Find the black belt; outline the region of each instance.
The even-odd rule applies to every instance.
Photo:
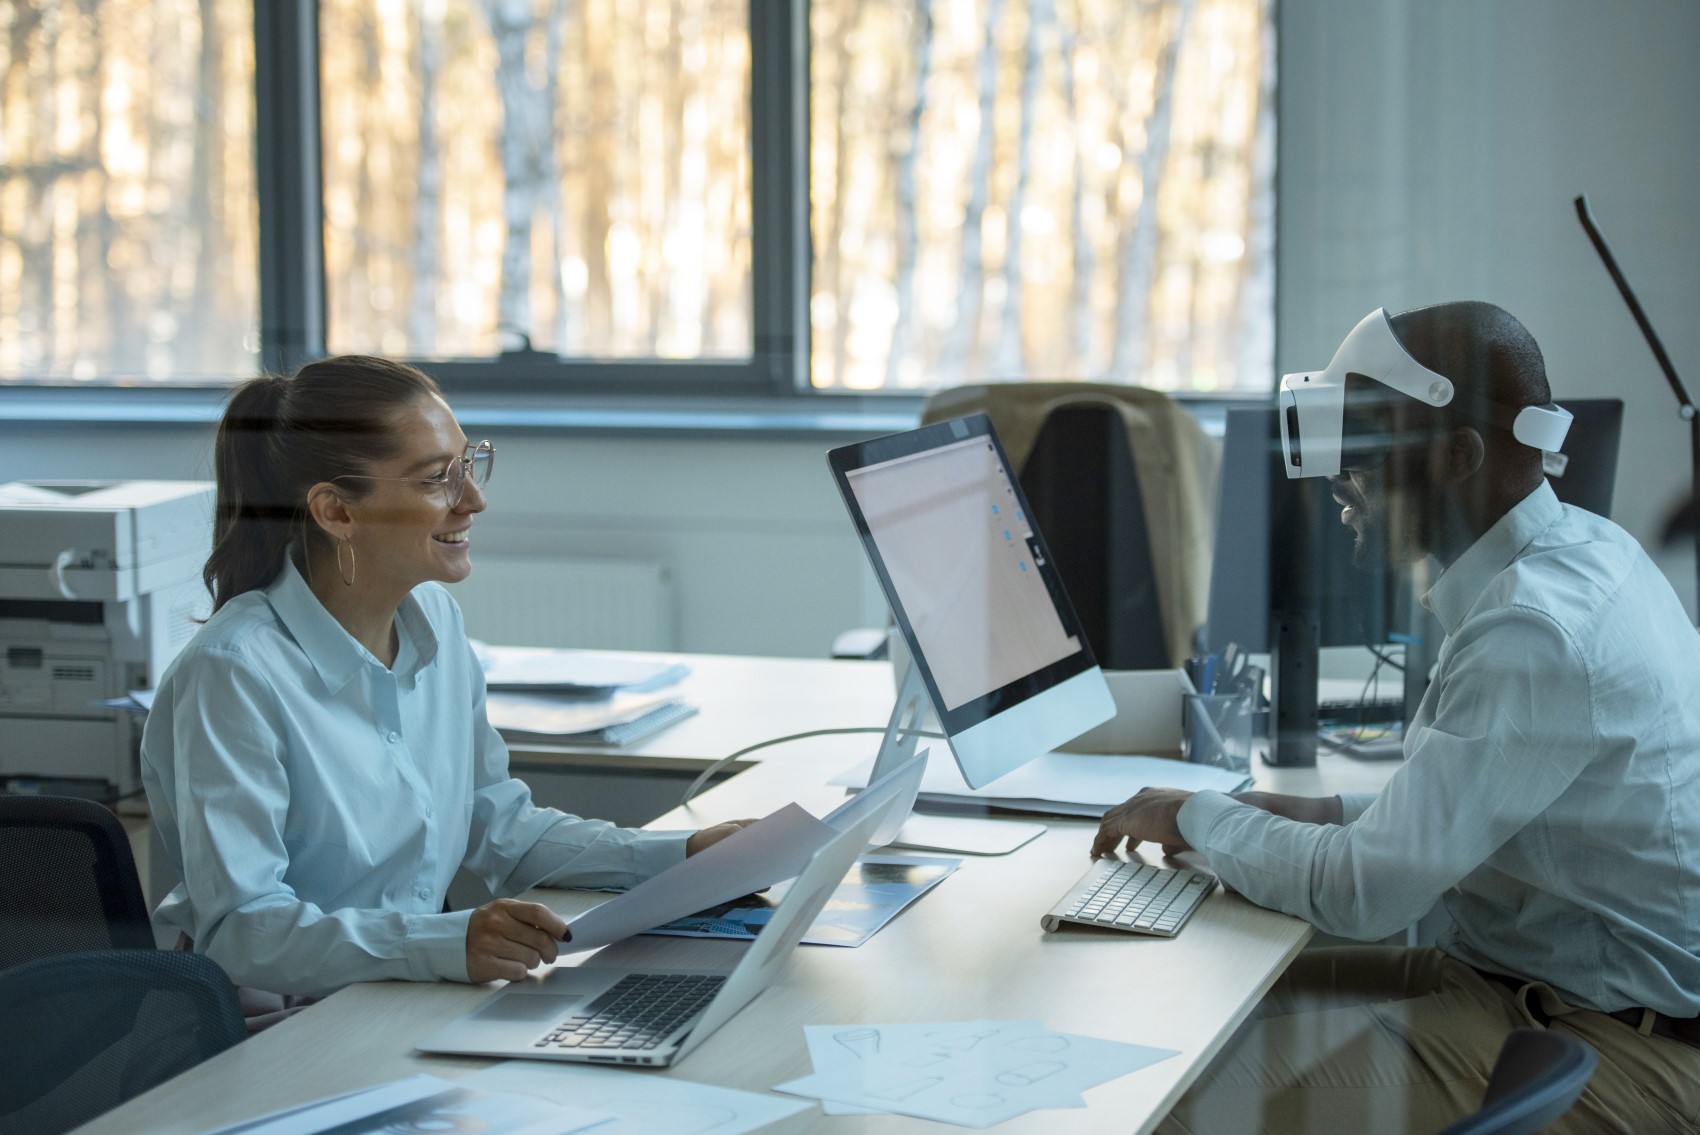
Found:
[[[1676,1018],[1648,1010],[1633,1007],[1604,1014],[1639,1031],[1646,1013],[1653,1012],[1651,1034],[1676,1040],[1700,1049],[1700,1017]],[[1525,979],[1475,968],[1479,975],[1512,991],[1514,995],[1530,982]],[[1550,1024],[1552,1018],[1544,1009],[1538,997],[1530,997],[1525,1002],[1530,1015],[1544,1027]]]

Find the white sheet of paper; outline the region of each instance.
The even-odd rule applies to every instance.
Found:
[[[741,1135],[809,1110],[812,1105],[798,1101],[624,1070],[518,1060],[500,1063],[466,1078],[462,1083],[487,1090],[539,1096],[613,1116],[612,1121],[594,1130],[594,1135]]]
[[[1246,782],[1245,776],[1208,766],[1152,757],[1051,752],[978,789],[969,789],[948,751],[933,750],[921,786],[922,795],[993,801],[1039,803],[1058,811],[1053,805],[1074,806],[1080,810],[1068,814],[1101,815],[1103,810],[1129,798],[1145,786],[1197,790],[1235,791]],[[866,761],[830,780],[831,784],[862,787],[872,767]]]
[[[599,1127],[613,1119],[611,1115],[540,1098],[537,1093],[506,1092],[426,1075],[420,1075],[317,1101],[219,1129],[208,1135],[315,1135],[379,1117],[398,1108],[443,1097],[444,1112],[433,1116],[444,1130],[461,1130],[454,1122],[481,1121],[477,1129],[495,1135],[566,1135]]]
[[[810,1026],[805,1031],[817,1063],[814,1075],[777,1086],[779,1090],[870,1110],[893,1112],[978,1128],[988,1127],[1035,1109],[1084,1106],[1082,1091],[1176,1054],[1172,1051],[1057,1032],[1036,1021],[978,1021],[896,1026],[870,1025]]]
[[[573,953],[598,948],[801,874],[812,855],[836,834],[836,829],[792,803],[583,914],[570,923],[571,941],[562,945],[561,953]]]

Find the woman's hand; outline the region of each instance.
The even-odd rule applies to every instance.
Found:
[[[700,830],[687,839],[686,850],[687,857],[697,854],[740,829],[756,822],[754,819],[741,819],[720,823]]]
[[[467,928],[466,951],[468,981],[479,984],[498,979],[522,980],[532,968],[557,960],[557,943],[569,938],[565,922],[546,906],[512,899],[497,899],[474,910]]]

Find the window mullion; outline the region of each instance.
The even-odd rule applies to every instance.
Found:
[[[809,349],[808,296],[809,278],[808,185],[808,0],[749,0],[749,25],[751,48],[751,177],[753,342],[756,367],[767,376],[775,394],[790,396],[807,388]]]
[[[256,181],[259,215],[259,269],[261,365],[281,374],[325,353],[326,318],[320,150],[317,0],[254,0]]]

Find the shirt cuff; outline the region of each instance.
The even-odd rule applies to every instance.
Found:
[[[1351,824],[1361,817],[1373,802],[1377,794],[1373,792],[1361,792],[1357,793],[1339,793],[1342,809],[1342,825]]]
[[[466,939],[472,910],[444,914],[410,915],[404,917],[405,933],[404,949],[409,979],[417,981],[447,980],[465,983],[469,980],[466,961]]]
[[[631,870],[638,881],[646,880],[683,861],[686,857],[686,843],[695,831],[644,831],[635,832],[628,846],[631,856]]]
[[[1222,793],[1208,790],[1195,792],[1184,802],[1177,815],[1177,826],[1189,845],[1208,857],[1210,853],[1210,834],[1219,819],[1236,809],[1252,807]]]

